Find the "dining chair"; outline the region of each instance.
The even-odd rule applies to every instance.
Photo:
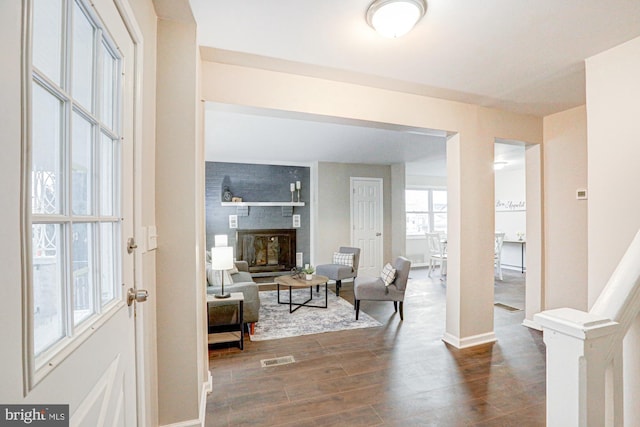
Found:
[[[500,280],[503,280],[503,277],[501,265],[501,256],[502,250],[505,234],[504,232],[496,232],[495,235],[494,258],[494,267],[497,273]]]
[[[440,274],[442,278],[446,274],[447,262],[447,254],[440,233],[426,233],[427,241],[428,244],[429,270],[428,276],[431,277],[431,274],[437,263],[440,265]]]

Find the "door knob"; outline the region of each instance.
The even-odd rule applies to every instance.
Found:
[[[130,306],[132,305],[134,301],[140,303],[147,301],[148,297],[148,291],[143,289],[137,290],[133,288],[129,288],[127,295],[127,305]]]

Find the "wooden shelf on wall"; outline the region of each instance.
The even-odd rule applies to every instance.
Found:
[[[305,206],[305,202],[221,202],[221,206],[225,207],[235,207],[252,206],[275,207],[282,207],[286,206],[297,207]]]

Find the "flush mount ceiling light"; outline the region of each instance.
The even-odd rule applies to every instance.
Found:
[[[369,25],[382,35],[386,37],[393,38],[401,37],[410,31],[414,26],[425,14],[427,9],[427,5],[425,0],[375,0],[369,7],[367,11],[366,18]]]

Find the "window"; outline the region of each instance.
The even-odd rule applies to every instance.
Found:
[[[446,232],[447,228],[447,194],[446,190],[432,189],[422,189],[418,190],[405,190],[406,216],[406,230],[407,236],[422,236],[428,232]]]
[[[75,337],[120,300],[120,241],[120,193],[121,137],[119,128],[121,59],[98,19],[82,0],[33,0],[31,118],[31,238],[32,274],[30,291],[32,298],[33,354],[36,358],[36,366],[40,366],[58,349]]]

